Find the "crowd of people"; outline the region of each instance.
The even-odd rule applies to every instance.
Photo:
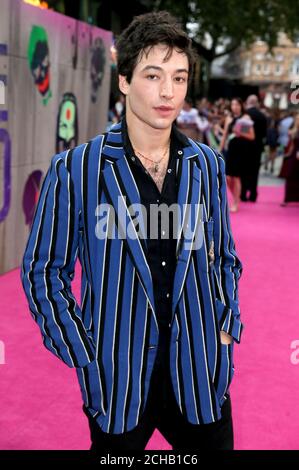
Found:
[[[245,102],[237,97],[230,100],[221,98],[213,103],[204,98],[197,100],[194,107],[191,101],[187,99],[183,109],[177,119],[177,124],[180,130],[188,136],[212,146],[222,153],[225,158],[226,164],[227,185],[233,195],[233,202],[230,209],[233,213],[239,210],[239,200],[256,202],[258,194],[257,188],[260,169],[263,165],[264,170],[274,173],[274,164],[277,156],[283,156],[281,168],[277,176],[285,179],[285,186],[284,199],[280,205],[285,206],[290,202],[299,202],[299,114],[292,111],[283,111],[276,109],[268,109],[262,106],[256,95],[249,95]]]
[[[264,170],[274,174],[274,164],[278,156],[283,156],[281,168],[276,176],[285,179],[285,187],[284,198],[280,205],[285,206],[291,202],[299,202],[299,114],[292,111],[284,111],[263,107],[256,95],[250,95],[244,102],[238,97],[231,99],[220,98],[214,102],[204,98],[193,101],[190,97],[186,97],[183,107],[176,121],[176,125],[183,134],[197,141],[205,143],[221,152],[225,158],[226,164],[227,185],[232,194],[233,201],[229,211],[234,212],[238,211],[240,201],[256,202],[258,195],[258,178],[260,169],[263,165]],[[125,111],[124,101],[121,94],[109,111],[109,127],[120,120]]]

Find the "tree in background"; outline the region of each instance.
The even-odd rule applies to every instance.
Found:
[[[69,16],[93,23],[100,27],[111,30],[117,35],[129,24],[133,16],[153,10],[167,10],[177,17],[193,39],[194,45],[201,59],[201,65],[203,72],[203,94],[208,95],[211,70],[211,65],[215,59],[233,52],[240,46],[249,47],[255,40],[260,39],[266,42],[270,49],[276,45],[278,32],[284,32],[293,40],[298,39],[299,21],[299,9],[297,0],[142,0],[131,0],[127,2],[111,2],[107,0],[81,0],[77,2],[70,0],[48,0],[49,5]]]
[[[208,91],[212,62],[217,58],[231,53],[241,46],[249,47],[257,38],[264,41],[269,45],[270,51],[277,43],[278,32],[285,32],[293,40],[298,39],[299,21],[299,12],[298,3],[293,0],[195,0],[182,0],[175,2],[171,0],[156,0],[152,2],[154,10],[168,10],[181,19],[183,25],[193,38],[194,45],[203,61],[205,76],[205,95]]]

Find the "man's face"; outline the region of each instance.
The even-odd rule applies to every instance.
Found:
[[[166,129],[170,127],[182,108],[187,91],[188,81],[188,72],[189,66],[187,56],[173,49],[171,56],[165,63],[164,59],[169,49],[164,45],[158,45],[153,47],[147,55],[144,53],[141,59],[137,64],[134,70],[130,85],[123,76],[119,76],[119,85],[121,90],[126,96],[126,101],[127,113],[132,114],[138,120],[156,129]]]

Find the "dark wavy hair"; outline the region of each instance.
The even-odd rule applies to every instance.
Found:
[[[189,64],[189,79],[191,78],[194,65],[196,61],[196,54],[192,46],[192,41],[187,34],[182,29],[176,18],[166,11],[148,13],[134,17],[133,21],[129,25],[121,34],[118,38],[116,42],[118,73],[126,77],[127,82],[130,83],[132,78],[133,72],[138,62],[142,57],[143,53],[148,54],[151,48],[159,44],[164,44],[169,47],[164,61],[169,60],[174,49],[182,53],[186,54]]]

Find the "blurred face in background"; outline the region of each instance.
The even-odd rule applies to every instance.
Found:
[[[185,111],[190,111],[192,108],[192,103],[188,102],[189,101],[184,101],[183,108]]]
[[[241,115],[242,111],[242,109],[241,105],[237,100],[233,99],[231,103],[231,110],[234,116],[238,116]]]

